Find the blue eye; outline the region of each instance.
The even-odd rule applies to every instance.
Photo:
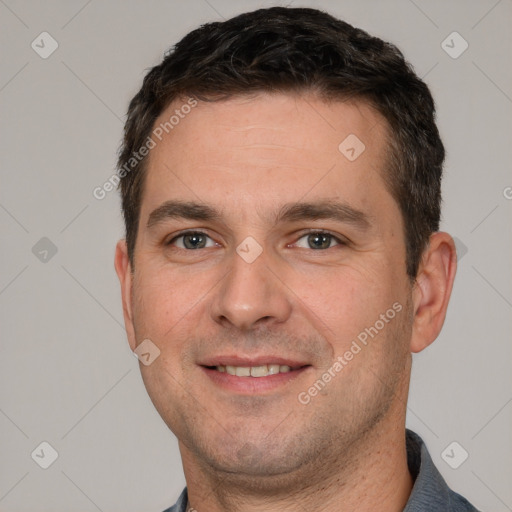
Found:
[[[300,237],[296,244],[300,247],[316,250],[323,250],[331,248],[333,246],[332,242],[335,242],[334,245],[343,245],[342,241],[333,235],[329,233],[319,231],[317,232],[311,232],[307,234]],[[301,246],[298,242],[303,239],[306,239],[306,246]]]
[[[215,242],[209,237],[204,233],[200,232],[186,232],[179,235],[174,238],[168,242],[168,245],[174,245],[182,249],[193,250],[200,249],[208,247],[215,247]],[[209,239],[211,243],[207,245]],[[181,242],[177,241],[181,240]]]
[[[345,245],[345,243],[337,237],[330,233],[321,231],[312,231],[301,236],[294,245],[301,248],[316,250],[325,250],[337,245]],[[179,234],[167,243],[180,249],[189,250],[195,250],[213,247],[219,245],[203,232],[197,231],[190,231]],[[303,242],[300,240],[306,240]]]

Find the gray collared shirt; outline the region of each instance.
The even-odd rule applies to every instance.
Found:
[[[407,453],[409,470],[414,480],[414,485],[409,499],[403,512],[479,512],[465,498],[451,490],[435,466],[423,441],[418,435],[407,429],[406,436]],[[164,512],[186,512],[188,498],[186,487],[174,506],[165,510]]]

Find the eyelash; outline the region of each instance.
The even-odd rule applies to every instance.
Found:
[[[334,247],[338,246],[345,246],[349,243],[330,232],[325,230],[319,229],[311,229],[301,234],[295,243],[299,240],[309,235],[314,234],[327,235],[331,237],[331,240],[337,241],[337,245],[326,249],[317,249],[317,251],[325,251]],[[206,233],[201,231],[193,230],[189,230],[181,232],[164,244],[167,246],[172,246],[174,242],[179,239],[192,234],[205,236],[212,240],[210,236]],[[184,249],[180,247],[176,249],[188,251],[194,251],[199,249]]]

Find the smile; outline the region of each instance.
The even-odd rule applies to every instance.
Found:
[[[269,364],[263,364],[265,365],[251,366],[253,367],[241,366],[221,365],[214,367],[218,372],[225,373],[239,377],[256,377],[254,378],[265,377],[271,375],[276,375],[280,373],[288,373],[293,370],[289,365]]]
[[[279,360],[280,358],[271,358],[265,360],[270,362],[266,363],[264,359],[250,361],[245,358],[230,357],[200,365],[206,377],[214,384],[227,391],[245,395],[259,395],[274,392],[289,384],[300,376],[313,369],[310,364],[301,364],[296,361],[284,360]]]

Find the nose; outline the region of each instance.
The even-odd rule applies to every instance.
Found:
[[[292,304],[290,300],[291,293],[282,281],[282,275],[276,267],[272,268],[270,259],[264,250],[251,264],[245,260],[235,251],[229,263],[230,269],[217,289],[212,301],[211,314],[214,321],[226,327],[234,327],[241,330],[250,330],[262,325],[269,327],[274,323],[282,323],[288,319],[292,310]]]

